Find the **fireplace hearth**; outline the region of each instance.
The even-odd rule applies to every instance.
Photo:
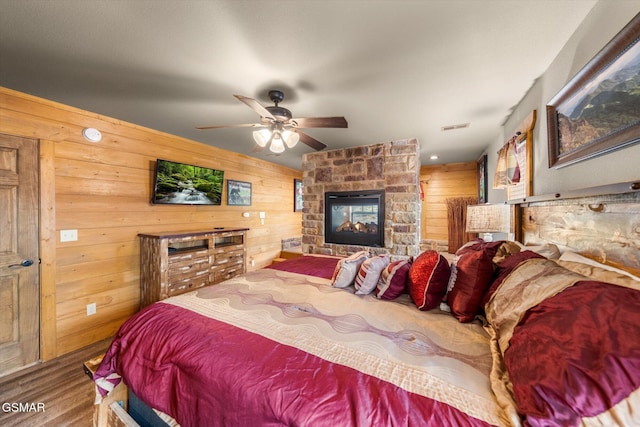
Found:
[[[365,191],[325,192],[325,243],[379,247],[384,247],[384,190],[369,190]]]

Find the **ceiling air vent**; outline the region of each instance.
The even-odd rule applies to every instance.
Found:
[[[463,124],[459,124],[446,126],[441,127],[441,131],[448,131],[467,128],[470,126],[470,123],[461,123]]]

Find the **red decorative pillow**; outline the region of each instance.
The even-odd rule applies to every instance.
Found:
[[[470,242],[456,251],[456,257],[452,263],[452,272],[448,287],[448,292],[445,300],[454,316],[461,322],[471,322],[477,314],[481,313],[484,306],[484,297],[493,279],[496,266],[520,251],[520,247],[514,242],[501,240],[493,242],[476,241]]]
[[[476,251],[468,251],[456,257],[453,262],[451,268],[451,276],[448,288],[450,289],[447,295],[446,300],[450,308],[453,315],[461,322],[471,322],[480,311],[482,299],[491,282],[494,271],[494,265],[492,260],[486,252],[482,250]]]
[[[508,371],[518,409],[530,426],[584,426],[586,417],[605,425],[638,425],[637,396],[640,391],[640,291],[586,279],[543,301],[527,311],[514,331],[504,355],[505,366]]]
[[[420,310],[430,310],[439,306],[445,295],[449,278],[451,271],[448,261],[442,255],[437,252],[432,250],[428,250],[419,255],[411,266],[409,273],[409,292],[412,299],[416,305]]]
[[[495,256],[502,246],[507,242],[503,240],[497,241],[487,242],[481,241],[475,241],[469,242],[460,248],[456,251],[455,255],[460,255],[471,252],[481,251],[485,252],[487,256],[491,259]]]
[[[407,287],[408,274],[410,269],[412,260],[408,259],[404,260],[395,261],[388,265],[382,272],[377,284],[376,295],[378,298],[386,300],[392,300],[404,293]]]
[[[455,255],[459,255],[470,249],[475,250],[485,243],[481,238],[477,238],[466,243],[458,249],[455,253]]]

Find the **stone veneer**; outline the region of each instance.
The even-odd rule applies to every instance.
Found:
[[[420,230],[421,204],[419,194],[420,164],[419,145],[416,139],[409,139],[338,150],[317,152],[303,155],[303,161],[304,203],[302,233],[302,253],[315,254],[346,255],[365,249],[374,254],[388,253],[393,260],[418,255],[420,250]],[[363,190],[385,190],[385,208],[384,231],[385,247],[380,248],[324,243],[324,196],[325,192]]]

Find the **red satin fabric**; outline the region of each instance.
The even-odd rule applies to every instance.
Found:
[[[413,301],[420,310],[431,310],[439,306],[445,295],[451,271],[448,261],[440,254],[433,250],[426,250],[415,259],[410,268],[408,278],[408,285],[409,293]]]
[[[292,258],[282,262],[272,264],[266,268],[274,269],[324,278],[331,279],[335,269],[336,265],[339,260],[338,258],[310,256],[302,256],[300,257]]]
[[[470,417],[448,405],[414,394],[345,366],[334,364],[289,346],[279,344],[263,337],[168,304],[158,303],[146,308],[124,324],[110,347],[97,374],[103,376],[116,369],[131,388],[144,402],[172,416],[183,426],[275,426],[288,425],[311,426],[425,426],[459,425],[484,426],[488,424]]]
[[[494,266],[491,258],[482,251],[475,251],[461,254],[455,263],[453,270],[455,277],[453,287],[446,296],[446,301],[450,307],[453,315],[461,322],[471,322],[480,311],[480,304],[485,292],[489,286],[494,273]]]
[[[594,281],[583,281],[544,301],[529,311],[516,328],[505,355],[505,361],[513,386],[514,393],[520,412],[526,415],[526,424],[533,426],[578,426],[581,418],[598,415],[616,404],[640,387],[640,291]]]

